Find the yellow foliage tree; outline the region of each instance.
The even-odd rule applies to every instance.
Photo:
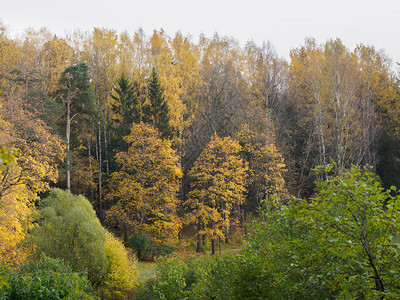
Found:
[[[181,127],[183,123],[183,113],[185,108],[181,100],[182,90],[182,77],[177,66],[174,62],[173,54],[168,44],[167,38],[164,32],[162,30],[159,32],[155,31],[150,39],[151,49],[154,61],[154,65],[156,66],[160,76],[159,77],[161,85],[164,87],[164,96],[170,110],[169,115],[171,128],[172,127],[176,133],[183,129]]]
[[[235,136],[239,141],[242,146],[242,152],[244,159],[248,162],[249,166],[248,195],[248,200],[246,204],[251,207],[253,211],[260,207],[261,203],[272,196],[277,195],[284,198],[287,194],[287,191],[285,187],[285,182],[284,175],[286,171],[286,165],[283,157],[276,147],[273,135],[268,136],[260,130],[251,130],[248,125],[244,125],[240,131]]]
[[[105,288],[104,293],[107,298],[118,299],[126,299],[129,293],[137,284],[137,270],[132,256],[129,256],[127,249],[124,247],[123,243],[107,231],[106,234],[105,251],[107,256],[109,267],[106,278],[104,282]]]
[[[46,79],[45,84],[45,92],[51,95],[57,90],[58,86],[58,82],[60,78],[61,74],[68,65],[72,63],[73,50],[71,46],[68,45],[66,40],[55,36],[51,39],[44,43],[39,54],[40,58],[40,72],[44,75]]]
[[[131,132],[125,139],[130,146],[127,152],[121,152],[116,155],[116,161],[121,167],[120,171],[112,173],[110,181],[110,190],[106,198],[115,204],[107,213],[108,222],[115,223],[124,230],[124,239],[127,239],[129,231],[134,231],[150,235],[156,243],[165,244],[172,244],[176,242],[181,225],[180,220],[176,212],[178,204],[177,194],[179,187],[179,180],[182,175],[178,157],[168,141],[162,140],[158,131],[150,125],[142,123],[133,125]]]
[[[38,194],[48,190],[50,182],[56,182],[58,175],[58,162],[62,160],[64,153],[61,139],[51,133],[44,121],[37,119],[34,113],[28,110],[28,106],[18,94],[12,95],[8,90],[0,96],[0,145],[15,148],[15,161],[7,165],[0,173],[0,264],[17,265],[23,262],[25,258],[24,249],[18,246],[25,236],[25,222],[33,203],[39,199]],[[14,101],[8,101],[13,97]]]
[[[212,249],[212,253],[215,254],[215,242],[217,238],[228,237],[230,223],[233,218],[232,213],[239,210],[239,206],[243,204],[245,199],[245,190],[248,166],[240,157],[241,145],[230,137],[220,138],[215,133],[208,145],[198,158],[189,173],[193,180],[186,204],[192,211],[189,218],[192,223],[196,222],[198,227],[198,251],[202,251],[201,246],[202,242],[201,237],[205,234],[211,237]]]
[[[15,162],[6,166],[0,174],[0,241],[0,264],[13,265],[17,265],[23,262],[25,258],[24,250],[18,246],[25,236],[25,221],[33,203],[38,200],[38,194],[46,191],[49,187],[49,182],[55,182],[58,177],[56,158],[62,158],[63,152],[60,140],[50,134],[44,125],[40,120],[31,120],[22,118],[25,122],[25,130],[29,130],[30,140],[24,135],[28,133],[23,130],[15,131],[15,126],[5,121],[0,119],[0,144],[8,146],[12,146],[18,151],[15,158]],[[16,115],[14,121],[16,121],[20,115]],[[20,127],[24,123],[18,123]]]
[[[2,180],[7,180],[7,176],[14,172],[10,171],[15,168],[15,157],[9,149],[5,148],[0,148],[0,176],[2,184],[0,186],[0,237],[1,241],[0,248],[0,264],[7,265],[11,265],[14,259],[16,260],[16,264],[24,259],[23,253],[19,252],[17,248],[17,245],[24,237],[22,224],[19,221],[21,217],[25,217],[27,213],[27,206],[23,198],[17,197],[16,193],[12,193],[9,186],[4,184]]]

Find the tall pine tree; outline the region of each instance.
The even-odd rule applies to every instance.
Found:
[[[90,124],[94,124],[94,119],[97,115],[94,95],[91,88],[88,67],[86,63],[80,63],[69,66],[65,69],[60,78],[59,83],[60,87],[57,92],[66,107],[66,120],[65,124],[66,140],[66,156],[65,160],[66,174],[66,189],[70,191],[71,151],[71,129],[75,124],[75,130],[79,130],[78,127],[81,128]]]

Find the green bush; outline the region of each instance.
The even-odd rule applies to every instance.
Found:
[[[30,240],[35,244],[38,256],[43,253],[50,257],[62,259],[72,267],[73,271],[80,272],[87,272],[89,280],[95,285],[101,284],[106,275],[108,262],[105,251],[105,242],[106,238],[105,231],[101,225],[89,201],[84,196],[76,196],[68,192],[57,189],[52,189],[48,197],[42,200],[39,207],[39,211],[38,226],[34,227],[30,235]]]
[[[41,261],[21,266],[17,272],[11,275],[8,272],[7,281],[0,290],[1,299],[44,299],[48,300],[55,299],[96,299],[89,281],[86,276],[72,271],[71,267],[65,265],[62,261],[43,256]]]
[[[13,274],[11,269],[7,267],[0,266],[0,299],[7,299],[8,295],[9,295],[9,291],[11,279]]]
[[[134,298],[134,299],[139,300],[151,300],[156,299],[156,297],[154,293],[154,287],[157,282],[157,280],[153,278],[151,278],[147,280],[139,285],[135,293]]]
[[[154,293],[157,299],[189,299],[190,291],[186,288],[187,284],[184,276],[188,273],[188,266],[178,258],[173,259],[173,260],[159,264],[157,272],[157,282],[153,285]]]
[[[174,247],[172,246],[160,245],[156,245],[148,236],[141,234],[134,234],[125,245],[129,247],[137,254],[138,259],[146,261],[153,261],[157,257],[167,255],[174,251]]]

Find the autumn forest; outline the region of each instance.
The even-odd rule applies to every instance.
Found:
[[[104,28],[95,28],[90,32],[74,31],[60,38],[47,30],[28,30],[18,38],[11,38],[0,22],[0,299],[365,299],[397,299],[400,295],[400,200],[396,187],[400,187],[400,80],[395,64],[380,50],[361,44],[350,50],[338,38],[320,43],[311,38],[291,51],[289,60],[283,59],[268,42],[260,46],[250,41],[243,46],[233,38],[216,34],[212,37],[200,36],[197,42],[179,33],[169,37],[162,29],[147,35],[140,29],[132,34]],[[139,273],[138,262],[157,262],[156,274],[145,281]]]

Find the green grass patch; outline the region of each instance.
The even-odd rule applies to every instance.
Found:
[[[142,283],[148,280],[148,279],[155,278],[156,274],[156,269],[157,263],[155,262],[153,262],[139,261],[137,267],[139,271],[139,282]]]

